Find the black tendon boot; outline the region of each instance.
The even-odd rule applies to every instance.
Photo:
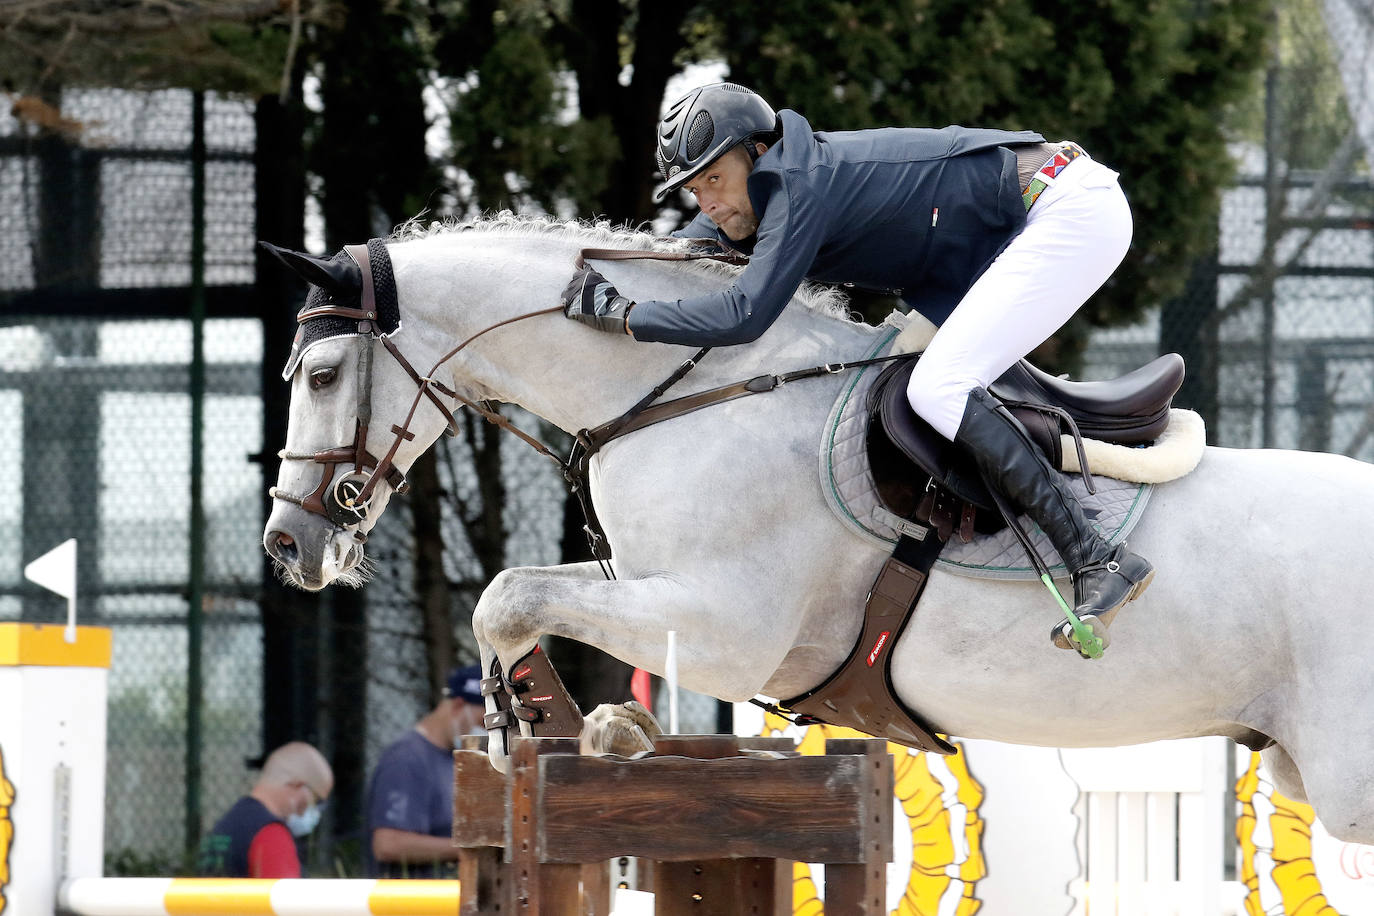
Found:
[[[1106,646],[1109,640],[1107,629],[1119,608],[1140,595],[1153,579],[1154,569],[1146,559],[1128,551],[1124,543],[1113,548],[1091,525],[1063,477],[1053,469],[1020,422],[982,387],[971,390],[955,442],[969,452],[990,486],[996,487],[1042,528],[1064,561],[1074,583],[1075,613]],[[1054,627],[1051,638],[1057,647],[1082,651],[1067,618]]]

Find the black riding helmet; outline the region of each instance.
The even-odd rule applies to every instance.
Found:
[[[777,115],[763,98],[748,88],[733,83],[721,82],[696,88],[673,104],[658,127],[656,159],[665,181],[654,190],[653,199],[657,203],[689,181],[736,144],[747,143],[753,157],[752,140],[772,141],[779,132]]]

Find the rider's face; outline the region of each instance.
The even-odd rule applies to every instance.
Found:
[[[755,233],[759,221],[747,192],[747,180],[753,168],[753,161],[745,149],[737,146],[721,156],[684,186],[685,190],[694,196],[701,211],[710,218],[727,237],[733,240],[744,240]],[[755,148],[761,152],[767,147],[758,143]]]

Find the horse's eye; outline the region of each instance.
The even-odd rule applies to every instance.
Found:
[[[337,369],[330,367],[315,369],[310,374],[310,384],[311,388],[317,390],[331,384],[335,379],[337,375]]]

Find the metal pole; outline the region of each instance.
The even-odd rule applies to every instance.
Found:
[[[191,194],[191,277],[190,300],[192,347],[190,371],[190,527],[187,626],[187,699],[185,745],[185,848],[190,852],[197,848],[201,830],[201,803],[202,623],[204,584],[203,438],[205,381],[203,338],[205,314],[204,276],[205,236],[205,177],[204,92],[196,89],[192,95]]]
[[[1276,382],[1275,349],[1275,329],[1276,313],[1275,290],[1278,279],[1279,238],[1282,233],[1283,215],[1280,211],[1284,200],[1278,161],[1280,141],[1279,130],[1279,53],[1276,39],[1274,52],[1265,73],[1265,184],[1264,239],[1268,262],[1257,267],[1268,274],[1262,291],[1261,334],[1261,447],[1269,448],[1274,446],[1274,401]]]

